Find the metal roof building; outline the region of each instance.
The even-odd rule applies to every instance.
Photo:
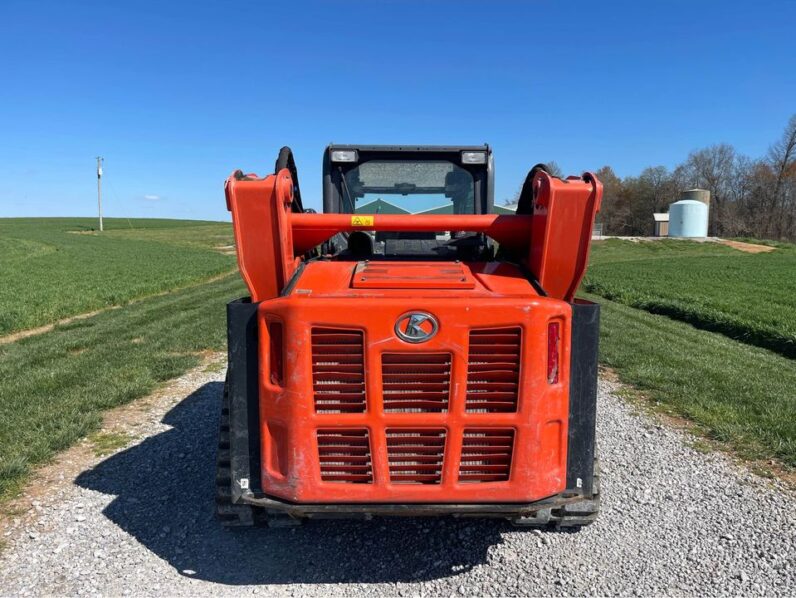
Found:
[[[654,237],[664,237],[668,236],[669,228],[669,213],[653,213],[654,225]]]

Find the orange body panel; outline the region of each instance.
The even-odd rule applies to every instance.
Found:
[[[295,270],[298,260],[294,255],[293,243],[288,221],[292,199],[292,180],[288,171],[284,170],[277,174],[259,180],[252,175],[244,178],[241,174],[231,176],[226,182],[225,187],[228,209],[232,212],[238,261],[240,272],[249,289],[253,301],[260,301],[277,296]],[[236,184],[243,181],[247,184]]]
[[[530,250],[528,264],[542,287],[549,295],[571,301],[580,284],[587,267],[593,224],[601,203],[602,185],[593,175],[587,174],[583,179],[572,177],[563,181],[541,171],[534,180],[535,196]]]
[[[526,295],[517,295],[518,287],[508,283],[506,296],[479,283],[474,291],[416,290],[387,290],[353,289],[349,287],[353,263],[310,263],[291,295],[263,303],[259,308],[261,380],[260,412],[262,429],[263,486],[269,494],[296,502],[520,502],[540,499],[564,491],[565,480],[569,371],[568,339],[571,308],[563,301],[539,297],[526,282]],[[469,332],[473,329],[504,329],[521,328],[520,382],[516,412],[481,413],[465,411]],[[364,370],[366,405],[363,413],[316,413],[313,398],[312,328],[361,330],[364,338]],[[418,352],[451,355],[449,409],[438,413],[388,413],[383,406],[382,356]],[[445,430],[444,460],[439,484],[391,483],[385,430]],[[367,430],[372,468],[371,483],[324,482],[321,478],[317,430]],[[458,481],[464,430],[512,430],[513,438],[509,480],[475,483]],[[420,310],[438,317],[439,333],[421,346],[412,346],[395,337],[394,323],[409,310]],[[556,384],[548,384],[546,373],[548,323],[554,321],[562,324],[561,376]],[[283,362],[291,364],[282,384],[274,384],[269,375],[272,356],[267,321],[283,324]],[[491,265],[482,264],[474,268],[474,279]],[[305,286],[312,286],[312,293],[301,293]]]
[[[350,297],[367,298],[395,297],[412,298],[421,296],[417,289],[423,289],[422,296],[439,297],[462,297],[462,293],[451,294],[451,289],[470,289],[466,296],[470,298],[487,298],[495,295],[521,297],[537,296],[537,292],[516,266],[499,262],[450,263],[440,262],[332,262],[308,263],[291,294],[302,296],[316,296],[332,298]],[[391,285],[385,279],[377,280],[375,285],[363,284],[360,273],[366,272],[369,266],[402,274],[416,270],[423,270],[427,273],[442,270],[442,276],[438,278],[431,274],[421,280],[397,276]],[[449,286],[444,273],[450,267],[462,273],[460,287]]]
[[[355,288],[363,288],[380,289],[387,288],[430,289],[434,288],[451,289],[474,289],[475,281],[467,267],[460,263],[418,262],[401,263],[387,262],[363,262],[355,269],[351,286]]]

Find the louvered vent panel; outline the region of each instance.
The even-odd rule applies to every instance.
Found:
[[[471,412],[516,412],[518,401],[519,378],[521,347],[521,328],[492,329],[471,330],[469,340],[468,372],[466,401],[466,411]]]
[[[402,353],[390,354],[382,354],[382,393],[385,412],[406,412],[410,413],[439,412],[447,412],[450,392],[451,355],[435,353]]]
[[[372,462],[368,431],[364,429],[331,429],[317,431],[318,448],[321,476],[322,481],[348,483],[369,483],[373,482]]]
[[[366,405],[364,367],[363,331],[322,328],[312,328],[312,372],[315,410],[319,413],[361,413],[365,411]]]
[[[445,439],[446,433],[444,429],[388,429],[386,432],[390,479],[394,483],[421,484],[439,484],[441,480],[445,448]]]
[[[465,429],[463,436],[463,442],[459,472],[459,482],[479,483],[505,481],[509,479],[511,466],[514,440],[514,429],[497,430]]]

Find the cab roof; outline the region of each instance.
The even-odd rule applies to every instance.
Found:
[[[353,149],[365,152],[396,152],[400,151],[413,152],[448,152],[471,151],[491,151],[488,144],[478,145],[378,145],[338,144],[332,143],[327,146],[327,151]]]

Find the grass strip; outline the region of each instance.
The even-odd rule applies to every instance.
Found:
[[[103,411],[149,394],[162,382],[178,376],[199,363],[204,350],[222,350],[225,346],[225,302],[246,293],[238,275],[231,275],[223,279],[146,300],[87,319],[56,327],[53,331],[0,347],[0,499],[17,491],[34,465],[42,463],[99,427]]]
[[[602,303],[600,361],[616,371],[622,381],[636,387],[653,400],[694,422],[702,433],[733,448],[740,456],[750,459],[777,459],[790,468],[796,467],[796,363],[778,354],[693,327],[683,323],[584,293],[585,298]]]

